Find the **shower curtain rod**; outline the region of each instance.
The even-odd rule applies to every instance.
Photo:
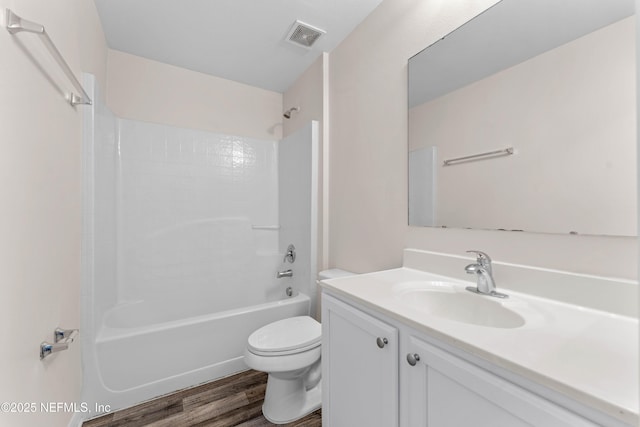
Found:
[[[10,9],[6,9],[6,27],[8,32],[13,35],[23,31],[38,34],[40,38],[51,54],[62,69],[77,91],[81,96],[71,93],[69,101],[72,106],[81,104],[90,105],[93,103],[54,44],[42,25],[24,19],[14,13]]]

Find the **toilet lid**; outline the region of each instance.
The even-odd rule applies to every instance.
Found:
[[[248,340],[248,345],[249,349],[260,353],[281,352],[298,349],[303,350],[319,345],[321,340],[321,324],[309,316],[299,316],[280,320],[269,324],[257,330],[251,334]]]

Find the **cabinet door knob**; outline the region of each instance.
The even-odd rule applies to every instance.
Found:
[[[388,345],[388,341],[387,338],[384,338],[378,337],[376,341],[378,347],[380,348],[384,348],[387,343]]]
[[[420,360],[420,356],[416,353],[417,354],[409,354],[411,353],[407,354],[407,361],[411,366],[415,366],[418,361]]]

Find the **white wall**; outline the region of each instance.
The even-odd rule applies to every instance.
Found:
[[[466,249],[484,249],[497,260],[628,278],[637,277],[637,239],[465,230],[407,227],[407,59],[496,2],[492,0],[473,2],[450,2],[442,0],[386,0],[330,55],[331,144],[330,171],[330,265],[361,272],[400,266],[402,257],[402,247],[410,247],[463,254]]]
[[[282,135],[282,94],[258,88],[113,50],[108,51],[108,83],[107,104],[116,115],[123,118],[170,125],[182,127],[264,139],[280,139]]]
[[[438,145],[437,225],[491,229],[519,229],[559,233],[600,234],[626,236],[636,235],[636,202],[635,17],[630,17],[412,109],[409,114],[409,149]],[[516,152],[513,156],[442,167],[442,160],[509,147],[515,147]],[[482,189],[482,199],[470,198],[470,186]]]
[[[13,36],[0,27],[0,50],[3,56],[0,72],[0,112],[2,130],[0,163],[2,204],[0,268],[3,293],[0,302],[0,318],[5,328],[3,339],[6,345],[0,353],[2,376],[0,383],[0,402],[33,402],[39,405],[35,414],[0,414],[0,424],[15,426],[67,426],[73,412],[44,413],[39,406],[41,402],[77,402],[80,398],[81,376],[80,343],[73,343],[68,351],[55,354],[43,361],[39,361],[39,343],[53,338],[53,331],[57,326],[76,328],[80,326],[81,240],[81,149],[81,123],[83,107],[70,107],[60,89],[71,87],[36,35],[23,33]],[[106,71],[106,44],[93,2],[82,0],[63,0],[54,2],[42,0],[0,0],[4,24],[4,8],[9,8],[26,19],[43,24],[52,39],[78,78],[82,70],[95,74],[103,88]]]
[[[328,55],[323,54],[288,88],[283,95],[283,110],[287,110],[292,107],[300,107],[300,112],[292,114],[291,119],[283,119],[283,136],[286,137],[303,127],[307,126],[310,121],[315,120],[321,123],[323,118],[324,96],[324,87],[323,83],[324,75],[324,68],[325,64],[328,59]]]

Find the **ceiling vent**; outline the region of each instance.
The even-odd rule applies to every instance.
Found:
[[[300,21],[296,21],[287,35],[285,40],[297,46],[306,48],[310,50],[312,46],[326,31],[320,29]]]

